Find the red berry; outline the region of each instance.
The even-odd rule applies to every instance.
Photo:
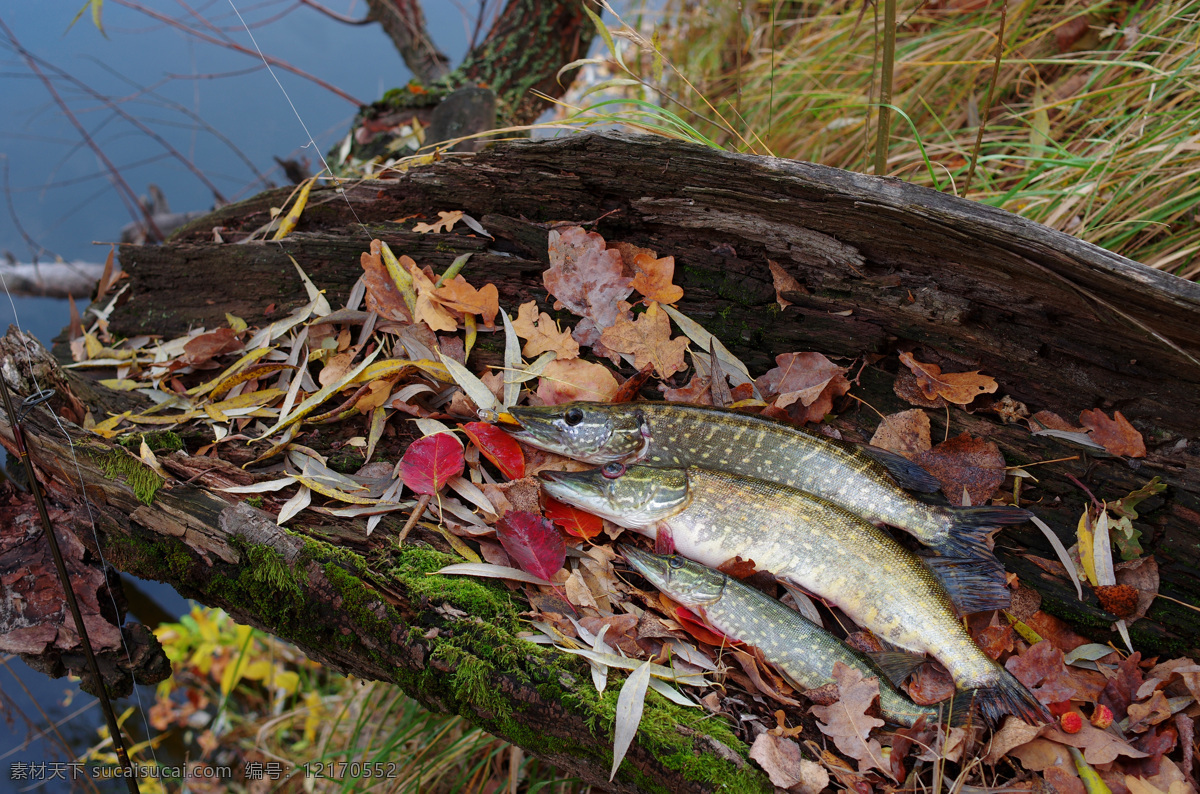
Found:
[[[1108,728],[1114,722],[1114,715],[1110,708],[1101,704],[1097,704],[1090,721],[1096,727],[1102,729]]]
[[[1071,712],[1063,714],[1060,718],[1061,729],[1066,733],[1071,734],[1078,733],[1082,728],[1083,723],[1082,716],[1077,712]]]

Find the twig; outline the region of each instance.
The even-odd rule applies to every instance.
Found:
[[[886,176],[887,158],[891,119],[891,107],[894,70],[896,27],[896,0],[885,0],[884,32],[880,94],[879,117],[877,132],[875,163],[875,176]]]
[[[352,18],[338,13],[330,9],[311,0],[298,0],[303,5],[313,9],[323,14],[328,17],[344,24],[357,26],[370,24],[376,21],[368,17],[358,19]]]
[[[1004,36],[1006,20],[1007,0],[1000,0],[1000,22],[992,71],[985,102],[985,106],[978,125],[976,138],[962,195],[965,199],[968,194],[976,167],[984,133],[993,100],[993,92],[998,79],[998,74],[1002,57]]]
[[[1087,494],[1095,508],[1099,511],[1103,511],[1104,507],[1100,501],[1095,496],[1086,485],[1070,473],[1065,473],[1065,476],[1069,479]]]
[[[423,514],[427,508],[432,498],[433,494],[423,494],[419,499],[416,506],[403,527],[396,540],[397,545],[401,545],[407,536]]]

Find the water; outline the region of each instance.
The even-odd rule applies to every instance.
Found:
[[[87,15],[66,32],[76,4],[6,3],[0,10],[0,18],[23,47],[44,60],[43,70],[63,69],[103,95],[120,98],[122,109],[146,123],[201,170],[227,199],[246,198],[264,187],[255,170],[278,185],[286,182],[272,158],[304,157],[316,166],[318,158],[283,94],[257,59],[197,41],[169,25],[112,2],[102,5],[106,37],[93,28]],[[22,261],[53,259],[102,261],[108,250],[93,243],[113,241],[132,216],[114,188],[99,156],[87,147],[0,28],[0,92],[5,110],[0,116],[0,187],[7,199],[0,213],[0,247]],[[261,48],[368,102],[411,77],[379,26],[343,26],[312,10],[279,0],[253,4],[239,0]],[[8,779],[13,762],[65,761],[93,743],[103,719],[95,700],[66,679],[51,680],[9,657],[0,672],[0,740],[0,792],[24,790],[31,784]],[[151,181],[161,187],[175,212],[211,208],[215,197],[197,176],[119,114],[78,87],[56,77],[56,89],[132,189],[141,195]],[[279,71],[278,76],[323,153],[345,134],[357,107],[301,78]],[[67,301],[45,298],[8,298],[0,292],[0,333],[16,320],[48,347],[68,322]],[[478,4],[427,0],[423,4],[432,37],[455,63],[465,54],[473,20],[463,17]],[[124,577],[132,618],[151,626],[185,613],[190,605],[167,585]],[[199,4],[196,11],[219,29],[206,32],[253,47],[225,1]],[[355,18],[366,12],[365,3],[330,0],[326,5]],[[147,7],[202,26],[173,4],[146,3]],[[25,740],[45,731],[46,719],[57,724],[68,751],[54,735]],[[153,704],[153,688],[139,687],[142,708]],[[56,792],[71,790],[64,782],[52,782],[35,790]],[[129,719],[136,735],[145,738],[140,713]],[[261,26],[256,23],[292,9],[284,17]],[[118,713],[138,701],[129,699],[115,704]],[[171,757],[170,747],[159,749],[160,761]],[[124,791],[121,784],[101,789]]]

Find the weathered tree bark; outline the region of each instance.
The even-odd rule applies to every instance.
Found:
[[[257,325],[307,300],[288,258],[293,255],[336,307],[361,272],[357,260],[372,236],[440,272],[460,253],[473,252],[465,274],[497,284],[505,307],[547,298],[541,284],[548,230],[554,222],[591,222],[608,240],[623,240],[676,256],[681,310],[715,333],[758,374],[780,353],[807,349],[866,360],[854,394],[885,413],[909,406],[893,393],[898,346],[942,359],[948,369],[982,369],[1001,383],[1001,394],[1073,420],[1085,408],[1119,409],[1144,433],[1150,452],[1139,461],[1104,456],[999,420],[989,411],[930,411],[936,434],[969,432],[996,441],[1012,466],[1079,456],[1033,469],[1040,480],[1022,495],[1069,547],[1087,496],[1066,475],[1077,477],[1100,499],[1116,499],[1160,475],[1170,489],[1141,507],[1143,545],[1160,563],[1162,598],[1131,629],[1134,645],[1148,654],[1193,651],[1200,645],[1200,613],[1182,604],[1200,603],[1200,446],[1193,437],[1200,400],[1200,288],[1004,212],[918,187],[804,163],[724,153],[668,140],[610,134],[513,144],[411,170],[400,178],[314,191],[296,232],[280,243],[230,244],[263,224],[287,192],[277,190],[222,209],[182,230],[163,248],[124,248],[121,263],[132,279],[128,301],[110,317],[113,332],[176,335],[196,325],[222,325],[226,311]],[[359,521],[311,518],[295,535],[278,530],[271,517],[211,491],[246,476],[239,468],[177,452],[162,459],[174,478],[145,505],[93,461],[121,452],[76,430],[84,483],[63,462],[66,449],[41,408],[30,417],[34,459],[54,500],[67,512],[81,517],[80,485],[97,504],[104,557],[125,571],[170,582],[186,594],[295,642],[313,657],[359,675],[396,682],[431,708],[458,712],[592,782],[606,782],[613,696],[596,698],[584,668],[515,638],[517,607],[501,585],[425,578],[444,558],[420,548],[391,549],[389,522],[367,540]],[[717,720],[642,733],[613,789],[710,790],[725,783],[759,788],[765,779],[744,761],[745,745]],[[1000,533],[997,549],[1005,565],[1040,595],[1042,609],[1101,642],[1113,639],[1108,616],[1090,592],[1082,603],[1059,567],[1035,562],[1055,555],[1037,529],[1019,526]],[[468,232],[421,236],[388,219],[462,209],[483,223],[494,241]],[[835,424],[847,438],[869,438],[879,418],[847,399]],[[97,417],[130,397],[102,392],[72,373],[66,382]],[[796,304],[779,312],[767,259],[776,261],[806,288],[786,296]],[[482,339],[472,365],[497,361],[499,346]],[[669,720],[689,718],[652,698]],[[226,243],[210,242],[217,225]]]

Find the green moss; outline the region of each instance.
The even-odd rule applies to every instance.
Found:
[[[144,441],[153,453],[157,454],[168,453],[181,450],[185,446],[183,440],[176,432],[166,430],[141,433],[131,433],[123,435],[117,440],[118,444],[134,452],[135,456],[140,448],[140,444]]]
[[[264,497],[260,496],[248,496],[244,501],[249,505],[255,508],[261,509],[264,503]]]
[[[299,598],[302,593],[301,583],[297,580],[302,573],[294,572],[286,563],[283,557],[274,549],[266,545],[238,544],[245,557],[244,561],[250,568],[250,576],[261,584]]]
[[[158,490],[162,487],[164,480],[155,472],[123,448],[118,446],[102,448],[88,445],[81,447],[100,467],[105,476],[114,480],[120,477],[124,477],[138,500],[147,505],[152,504]]]

